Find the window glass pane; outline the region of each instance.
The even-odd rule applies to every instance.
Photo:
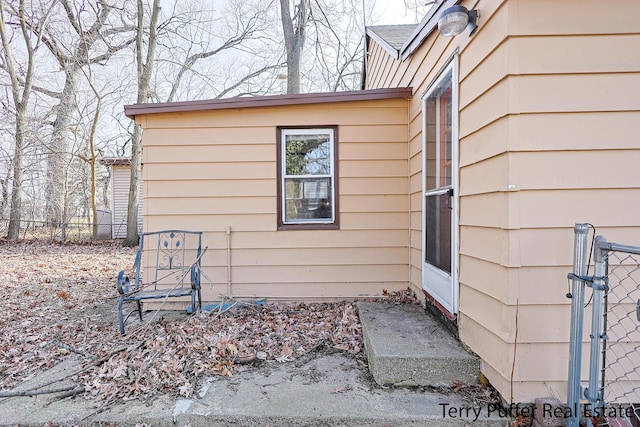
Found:
[[[452,78],[450,72],[434,89],[426,100],[425,108],[426,140],[426,190],[431,190],[452,185],[452,129],[453,121]]]
[[[323,134],[301,135],[286,135],[285,141],[286,147],[286,175],[331,175],[331,145],[330,136],[327,132]]]
[[[331,178],[325,178],[311,179],[307,178],[285,178],[285,222],[333,222],[333,197],[331,187]]]

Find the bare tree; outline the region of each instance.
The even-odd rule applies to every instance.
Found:
[[[290,4],[289,0],[280,0],[280,5],[281,19],[284,37],[286,53],[287,73],[287,94],[295,94],[300,92],[300,74],[302,57],[306,36],[306,29],[310,11],[310,0],[299,0],[295,6],[293,16],[291,15]]]
[[[6,70],[11,81],[11,93],[15,110],[15,140],[13,164],[13,175],[11,197],[10,217],[7,238],[14,239],[19,237],[22,209],[22,188],[24,173],[23,169],[27,115],[27,108],[32,92],[35,62],[35,57],[34,53],[41,41],[40,35],[33,41],[28,26],[24,0],[20,0],[17,11],[14,11],[27,54],[25,76],[19,76],[11,50],[9,37],[6,26],[4,0],[0,0],[0,38],[2,43],[4,55],[3,59],[4,63],[2,68]],[[56,2],[53,2],[43,15],[40,24],[44,24]],[[6,188],[6,182],[3,182],[3,192]]]
[[[310,89],[335,91],[342,90],[354,90],[359,86],[364,52],[363,44],[364,38],[364,14],[362,0],[339,0],[329,3],[329,0],[313,0],[310,27],[314,50],[308,61],[309,66],[307,68],[308,80],[317,83]],[[373,11],[369,10],[370,16]]]
[[[162,33],[158,35],[157,57],[151,98],[157,102],[169,102],[188,99],[219,98],[230,96],[259,95],[272,93],[278,70],[283,67],[282,52],[278,45],[282,37],[270,34],[274,21],[273,6],[274,0],[227,0],[222,8],[214,9],[201,2],[185,0],[178,3],[165,22],[160,25]]]
[[[91,66],[89,65],[86,76],[96,103],[95,108],[90,123],[90,128],[87,137],[87,143],[86,145],[87,155],[78,154],[77,156],[89,165],[90,172],[89,175],[89,199],[92,222],[92,238],[97,241],[98,235],[97,193],[97,161],[96,138],[97,129],[102,109],[103,96],[95,85]]]
[[[95,3],[74,4],[69,0],[58,0],[63,9],[70,31],[63,30],[57,25],[48,25],[42,26],[32,23],[29,28],[39,35],[57,62],[65,77],[62,91],[56,92],[39,88],[42,92],[58,100],[58,104],[53,108],[55,118],[52,122],[52,131],[47,160],[46,192],[47,198],[47,220],[53,224],[64,223],[66,175],[60,173],[64,168],[67,156],[69,132],[77,110],[77,87],[82,68],[89,64],[105,63],[110,57],[133,42],[133,38],[121,40],[117,36],[132,30],[131,26],[125,24],[111,25],[108,19],[114,8],[104,0],[99,0]]]
[[[417,23],[425,16],[427,11],[436,3],[436,0],[404,0],[405,10],[409,13],[413,14],[413,20]]]
[[[138,79],[137,104],[146,103],[150,95],[150,84],[158,37],[158,22],[160,11],[160,0],[154,0],[152,4],[148,35],[145,41],[145,8],[142,0],[138,0],[137,5],[136,56],[137,73]],[[139,194],[139,183],[141,175],[141,144],[142,130],[140,125],[135,124],[131,140],[131,174],[128,204],[127,225],[127,235],[124,243],[134,247],[138,242],[138,216]]]

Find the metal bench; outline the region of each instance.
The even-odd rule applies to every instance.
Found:
[[[164,230],[141,234],[133,268],[135,272],[135,279],[132,284],[124,270],[120,271],[117,280],[117,289],[119,293],[118,304],[118,313],[119,325],[121,334],[125,333],[125,323],[131,314],[138,312],[142,322],[142,300],[149,300],[191,296],[190,312],[195,312],[202,308],[200,279],[201,273],[201,259],[207,248],[201,249],[202,232],[198,232],[179,230]],[[123,303],[128,301],[136,301],[136,308],[127,315],[123,315]]]

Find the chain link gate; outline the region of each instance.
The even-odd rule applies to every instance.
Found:
[[[607,242],[604,237],[598,236],[593,239],[591,251],[594,261],[594,275],[588,275],[589,265],[587,258],[589,224],[576,224],[574,230],[574,257],[573,272],[567,276],[572,283],[571,292],[566,295],[572,299],[569,374],[567,402],[571,415],[567,420],[567,427],[578,427],[582,420],[587,426],[640,427],[640,247]],[[585,388],[581,382],[583,331],[585,308],[591,305],[591,324],[589,358],[589,378]],[[585,304],[585,286],[593,290],[590,300]]]

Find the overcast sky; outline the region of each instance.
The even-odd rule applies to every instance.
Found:
[[[429,7],[425,6],[422,7],[422,12],[419,12],[417,17],[415,11],[408,11],[403,0],[365,0],[368,5],[373,3],[375,12],[379,17],[373,22],[367,17],[367,25],[385,25],[418,23],[424,16]],[[426,0],[419,1],[417,0],[408,0],[408,3],[427,4]]]

